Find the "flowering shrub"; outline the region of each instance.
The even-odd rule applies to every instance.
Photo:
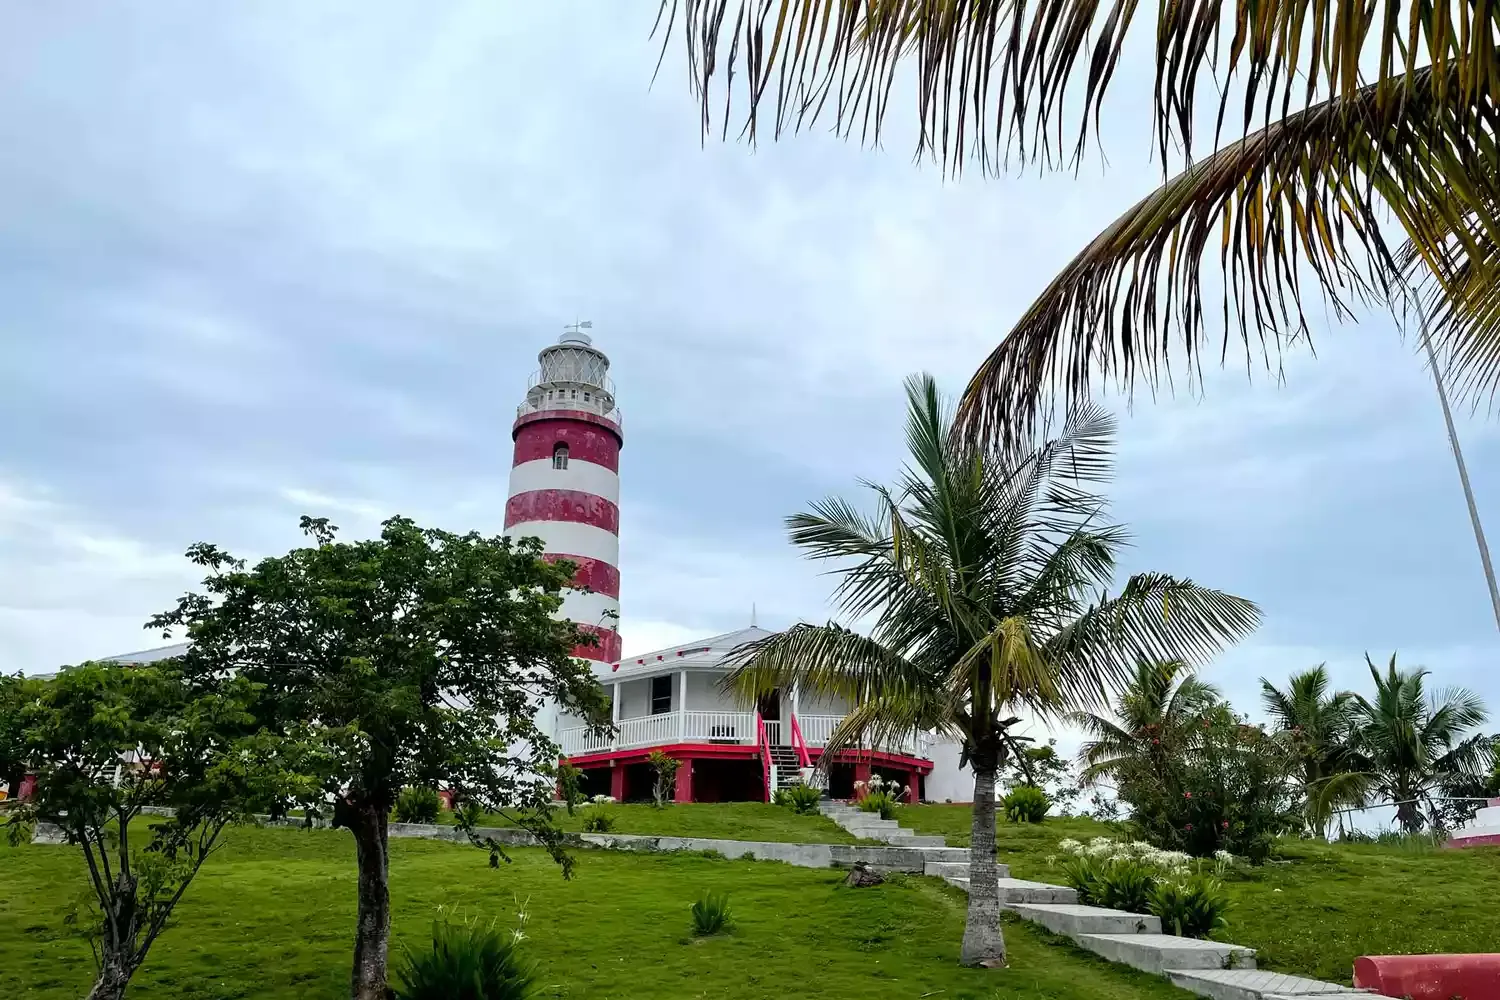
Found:
[[[876,775],[870,778],[868,782],[855,782],[854,786],[859,807],[862,811],[876,813],[883,819],[892,819],[906,792],[905,787],[894,781],[887,781]]]
[[[792,809],[796,814],[803,815],[816,814],[822,795],[822,790],[802,783],[777,790],[773,797],[773,804]]]
[[[391,994],[398,1000],[521,1000],[532,994],[533,969],[521,961],[517,947],[526,939],[523,930],[528,915],[523,905],[518,917],[518,926],[510,932],[474,919],[451,921],[442,912],[434,925],[430,950],[416,953],[406,952],[395,973]]]
[[[1225,926],[1227,921],[1224,915],[1230,905],[1229,897],[1219,879],[1203,875],[1195,875],[1182,879],[1161,881],[1153,889],[1149,897],[1147,911],[1160,918],[1165,932],[1185,937],[1206,938],[1214,931]]]

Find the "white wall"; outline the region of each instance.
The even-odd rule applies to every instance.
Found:
[[[803,690],[799,694],[799,703],[798,714],[810,716],[815,715],[843,716],[847,714],[850,707],[849,700],[839,696],[824,695]]]
[[[924,755],[934,762],[934,769],[925,779],[925,794],[927,801],[941,803],[945,801],[968,803],[973,801],[973,773],[967,766],[960,767],[959,763],[961,746],[957,743],[940,738],[923,737],[923,743],[926,747]]]

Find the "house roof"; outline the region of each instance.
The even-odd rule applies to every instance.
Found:
[[[731,651],[746,643],[769,637],[775,633],[753,625],[748,627],[699,640],[646,653],[623,658],[602,675],[601,680],[615,680],[627,677],[644,677],[690,667],[700,669],[718,667]]]
[[[111,662],[131,664],[138,664],[155,662],[180,656],[186,653],[190,647],[190,643],[184,642],[175,644],[100,658],[102,662]]]

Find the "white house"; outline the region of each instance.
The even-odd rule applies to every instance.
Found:
[[[730,669],[727,659],[734,649],[772,633],[752,627],[626,659],[609,665],[599,676],[612,695],[612,711],[617,733],[613,739],[592,735],[579,719],[560,716],[558,738],[566,759],[582,771],[590,794],[609,794],[620,800],[648,797],[653,779],[646,757],[656,749],[682,761],[675,790],[678,801],[767,800],[774,789],[798,780],[801,769],[820,763],[828,738],[850,706],[798,690],[777,691],[755,703],[738,699],[722,687]],[[875,773],[899,780],[917,800],[933,762],[920,754],[918,734],[914,733],[896,743],[839,751],[826,767],[829,793],[836,798],[851,797],[854,783]]]

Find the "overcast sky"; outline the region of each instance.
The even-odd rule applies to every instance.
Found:
[[[180,553],[198,539],[253,557],[297,545],[299,514],[327,515],[355,534],[397,511],[449,529],[502,530],[513,416],[538,352],[576,318],[593,319],[596,343],[611,355],[627,432],[622,461],[622,634],[631,653],[748,625],[753,603],[764,626],[826,617],[829,583],[786,545],[780,519],[828,493],[856,494],[859,477],[890,481],[901,466],[902,376],[925,368],[954,392],[1052,274],[1155,181],[1142,103],[1151,83],[1136,65],[1121,71],[1104,149],[1075,175],[948,179],[912,162],[902,127],[877,151],[816,132],[752,150],[735,142],[702,146],[677,47],[653,88],[652,3],[223,4],[9,4],[0,18],[0,421],[0,669],[35,670],[159,644],[141,625],[196,579]],[[1267,620],[1257,635],[1210,667],[1207,676],[1251,710],[1257,682],[1326,661],[1343,683],[1368,687],[1362,653],[1430,667],[1441,682],[1474,686],[1500,709],[1496,630],[1431,382],[1388,316],[1317,331],[1318,358],[1294,354],[1283,385],[1236,370],[1211,376],[1203,396],[1124,404],[1114,514],[1136,533],[1125,568],[1168,571],[1260,601]],[[1500,540],[1496,422],[1483,414],[1460,422],[1481,509]]]

